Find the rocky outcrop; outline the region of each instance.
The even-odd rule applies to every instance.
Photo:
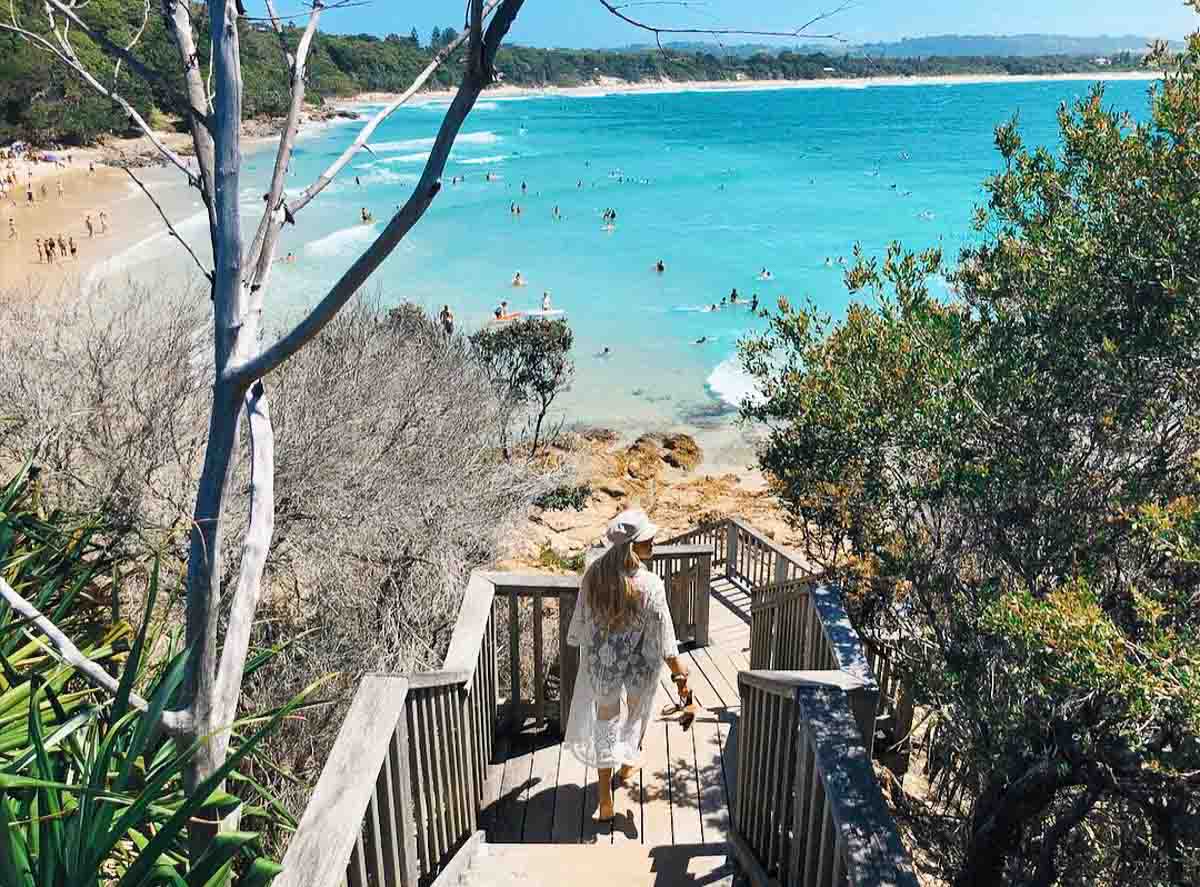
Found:
[[[599,540],[610,518],[627,507],[644,507],[661,528],[660,539],[670,538],[702,523],[737,514],[770,537],[793,546],[799,541],[788,525],[785,514],[768,491],[763,475],[753,467],[740,472],[705,473],[701,447],[687,434],[644,434],[631,443],[617,441],[617,435],[594,428],[564,436],[563,446],[553,454],[555,461],[576,464],[579,483],[589,484],[592,492],[581,510],[539,511],[511,539],[508,556],[500,565],[501,570],[548,569],[543,553],[548,548],[565,560]]]

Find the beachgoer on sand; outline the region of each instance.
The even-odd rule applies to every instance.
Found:
[[[95,232],[94,228],[94,224],[89,213],[85,217],[85,224],[90,238],[94,238]]]
[[[453,334],[454,324],[454,316],[448,304],[445,304],[438,316],[439,320],[446,335],[449,336]]]
[[[9,230],[8,237],[9,240],[19,240],[19,233],[15,223],[15,218],[10,217],[8,221],[8,226]]]

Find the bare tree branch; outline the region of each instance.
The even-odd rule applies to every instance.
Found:
[[[278,234],[283,225],[282,210],[283,193],[287,172],[291,162],[301,114],[305,98],[305,66],[320,19],[322,6],[320,0],[314,0],[312,13],[294,54],[287,52],[280,31],[280,40],[291,68],[291,100],[277,151],[270,187],[265,199],[266,205],[253,241],[246,255],[245,266],[251,268],[250,282],[252,295],[265,285],[275,250]],[[262,299],[253,299],[252,312]],[[273,10],[273,5],[268,1],[268,8]]]
[[[250,637],[261,592],[263,574],[274,531],[275,511],[274,478],[274,436],[265,389],[261,381],[256,383],[246,395],[245,402],[251,462],[249,522],[243,540],[238,582],[233,596],[217,679],[217,698],[225,708],[217,713],[218,723],[232,722],[235,718]]]
[[[287,214],[293,216],[314,199],[364,146],[379,125],[420,90],[432,75],[469,37],[469,33],[463,33],[437,53],[427,66],[414,80],[407,90],[374,116],[360,132],[354,141],[317,179],[286,207]],[[482,11],[482,16],[485,20],[504,0],[488,0]]]
[[[47,618],[35,607],[13,589],[4,578],[0,576],[0,596],[18,613],[41,631],[51,643],[63,661],[73,668],[93,685],[114,695],[119,691],[119,681],[108,673],[98,664],[87,657]],[[182,735],[187,725],[186,717],[176,712],[164,712],[160,720],[160,727],[170,735]],[[129,698],[132,705],[140,711],[147,712],[149,707],[145,699],[131,691]]]
[[[796,29],[788,31],[754,30],[715,28],[682,28],[651,25],[622,11],[633,6],[652,5],[660,5],[643,3],[616,4],[608,0],[599,0],[600,4],[616,17],[637,28],[654,34],[657,39],[666,34],[696,34],[776,37],[798,37],[803,36],[813,39],[823,39],[838,40],[843,39],[837,34],[810,34],[807,29],[821,21],[831,18],[853,7],[853,2],[844,2],[835,9],[817,15]]]
[[[168,217],[160,204],[142,182],[129,167],[124,167],[125,171],[133,181],[142,191],[154,206],[158,212],[170,235],[179,242],[188,253],[201,272],[211,283],[213,278],[212,271],[206,268],[189,244],[178,232]]]
[[[322,299],[293,329],[255,357],[226,369],[223,381],[233,385],[247,385],[263,377],[314,337],[337,313],[387,257],[424,214],[440,190],[440,179],[457,134],[483,88],[492,81],[495,53],[525,0],[501,0],[483,41],[483,67],[480,73],[468,71],[446,114],[419,181],[409,199],[378,237]],[[358,142],[366,139],[361,133]]]

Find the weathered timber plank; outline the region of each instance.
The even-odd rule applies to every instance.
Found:
[[[554,824],[555,806],[560,759],[563,754],[562,744],[548,741],[547,735],[543,732],[534,751],[530,782],[523,797],[524,815],[522,841],[526,843],[548,843],[552,841]]]
[[[581,839],[587,776],[587,768],[564,746],[560,759],[555,798],[555,811],[551,839],[555,843],[579,843]]]
[[[360,834],[364,814],[397,724],[404,711],[407,683],[403,678],[369,675],[362,679],[332,750],[283,860],[284,871],[275,881],[283,887],[314,883],[340,883],[345,875],[348,860]]]

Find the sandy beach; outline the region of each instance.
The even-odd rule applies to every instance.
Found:
[[[524,87],[501,85],[491,87],[484,92],[487,99],[538,96],[575,97],[596,97],[612,94],[657,94],[691,92],[765,91],[791,89],[861,89],[885,87],[944,85],[948,86],[1063,81],[1149,81],[1162,78],[1162,73],[1148,70],[1046,75],[982,75],[812,79],[798,80],[761,80],[755,79],[681,82],[669,81],[630,82],[612,78],[599,78],[592,84],[574,87]],[[390,93],[370,92],[331,101],[335,107],[352,110],[365,105],[392,101],[396,96]],[[448,100],[455,94],[455,90],[433,90],[420,93],[414,97],[413,103]]]

